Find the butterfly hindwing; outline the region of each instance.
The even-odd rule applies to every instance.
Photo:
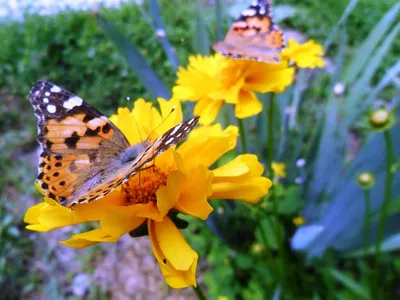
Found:
[[[224,40],[216,43],[213,46],[214,50],[227,56],[234,58],[253,60],[272,63],[280,61],[279,52],[285,47],[283,34],[272,20],[271,5],[268,0],[255,0],[248,8],[243,11],[240,16],[232,25]]]

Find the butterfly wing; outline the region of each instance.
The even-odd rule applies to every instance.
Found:
[[[143,153],[137,160],[125,178],[127,179],[135,174],[148,163],[156,157],[165,151],[170,147],[178,143],[185,138],[199,121],[199,117],[197,116],[182,122],[174,127],[170,129],[162,135],[153,143],[148,146],[143,152]]]
[[[85,200],[91,198],[90,191],[103,182],[110,181],[110,172],[104,174],[107,168],[116,164],[121,153],[129,147],[129,143],[123,134],[101,113],[89,105],[79,97],[49,82],[39,80],[31,89],[29,98],[37,118],[38,130],[38,141],[42,148],[39,163],[38,181],[47,196],[56,200],[62,204],[69,206],[82,200],[82,196],[86,194]],[[104,196],[112,190],[102,190],[100,195]],[[113,170],[117,172],[118,164]]]
[[[32,88],[30,92],[30,101],[34,108],[38,121],[38,140],[43,149],[40,156],[38,181],[47,196],[56,200],[63,205],[70,207],[78,203],[85,203],[99,199],[105,196],[136,173],[157,156],[186,137],[198,121],[198,117],[187,120],[170,129],[153,143],[147,141],[131,146],[123,134],[102,114],[75,95],[49,82],[39,81]]]
[[[255,60],[265,62],[280,62],[279,53],[284,47],[284,39],[283,34],[272,20],[271,5],[268,0],[258,0],[253,2],[248,8],[242,11],[241,15],[232,25],[224,41],[217,42],[213,46],[214,50],[227,56],[235,58]]]

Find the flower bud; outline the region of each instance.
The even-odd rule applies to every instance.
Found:
[[[375,181],[375,179],[372,173],[370,172],[363,172],[359,174],[357,178],[357,182],[360,187],[364,189],[368,189],[372,187],[374,185]]]

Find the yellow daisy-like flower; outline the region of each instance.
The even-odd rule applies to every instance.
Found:
[[[275,175],[281,177],[281,178],[285,178],[287,174],[286,173],[286,164],[284,163],[272,162],[271,167],[274,172]]]
[[[321,45],[311,40],[304,44],[299,44],[293,39],[289,39],[287,47],[279,54],[282,60],[292,61],[300,68],[321,68],[325,66],[325,63],[322,57],[325,54]]]
[[[219,54],[207,57],[199,55],[189,57],[189,65],[185,68],[181,67],[177,73],[178,79],[176,85],[173,89],[174,97],[183,101],[192,101],[197,102],[194,111],[194,115],[201,116],[200,123],[207,125],[213,122],[216,118],[220,109],[224,103],[234,104],[235,110],[235,116],[238,118],[245,118],[259,114],[263,108],[262,104],[258,99],[255,93],[258,92],[262,93],[271,92],[280,93],[293,82],[294,68],[289,67],[287,60],[277,64],[269,64],[253,61],[231,59]]]
[[[62,206],[54,200],[45,197],[43,202],[29,208],[25,216],[28,230],[47,231],[66,226],[92,221],[99,221],[99,228],[75,235],[61,244],[76,248],[82,248],[101,242],[115,242],[123,235],[143,225],[147,226],[153,251],[166,282],[173,288],[183,288],[191,285],[196,286],[196,279],[195,275],[198,258],[197,253],[189,246],[169,215],[170,212],[179,212],[205,220],[213,209],[208,203],[208,199],[240,199],[254,204],[267,193],[272,181],[262,176],[264,170],[255,155],[239,155],[232,161],[216,169],[209,169],[222,155],[236,146],[238,128],[231,126],[224,130],[218,124],[211,127],[195,129],[189,138],[178,148],[172,147],[156,158],[152,167],[146,168],[135,175],[120,188],[103,198],[89,203],[75,205],[72,210]],[[154,139],[182,121],[180,102],[159,99],[161,114],[150,104],[141,99],[136,102],[132,112],[125,108],[120,108],[117,115],[113,115],[110,119],[125,135],[132,144],[140,141],[151,133]],[[166,119],[174,106],[176,110]]]

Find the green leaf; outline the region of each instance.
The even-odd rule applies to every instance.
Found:
[[[324,50],[326,53],[329,49],[336,35],[338,30],[346,21],[350,15],[351,13],[355,8],[358,3],[359,0],[351,0],[348,4],[339,20],[329,35],[324,44]]]
[[[150,0],[149,3],[150,10],[152,14],[154,22],[156,29],[156,35],[159,39],[162,46],[169,60],[175,71],[178,69],[179,65],[178,57],[177,57],[175,48],[170,44],[166,35],[166,31],[164,26],[163,23],[159,7],[157,1],[158,0]]]
[[[364,299],[370,299],[367,289],[361,285],[344,273],[340,271],[333,269],[329,269],[328,271],[331,276],[339,282],[341,283],[351,291],[358,296],[363,298]]]
[[[346,84],[352,83],[365,66],[369,64],[370,57],[375,49],[380,43],[380,42],[385,36],[391,25],[399,12],[400,8],[400,1],[391,8],[372,30],[369,35],[360,46],[359,46],[354,55],[354,58],[352,62],[349,66],[346,74],[345,74],[343,82]]]
[[[223,25],[222,10],[222,5],[221,0],[216,0],[215,4],[216,22],[216,40],[219,41],[223,39],[224,38]]]
[[[205,55],[209,55],[210,53],[210,49],[211,43],[210,41],[206,23],[205,24],[205,19],[200,8],[198,7],[197,6],[196,13],[196,17],[194,21],[194,32],[193,47],[197,53],[199,53]]]
[[[108,35],[115,44],[118,49],[121,53],[127,60],[131,68],[135,71],[137,75],[140,79],[147,90],[152,93],[156,97],[162,97],[168,100],[171,96],[170,93],[164,84],[159,78],[148,64],[143,56],[133,47],[128,39],[119,31],[115,25],[109,22],[99,14],[97,14],[96,18],[99,24],[107,35]]]
[[[285,235],[284,234],[284,229],[282,225],[277,218],[273,216],[268,216],[270,217],[265,217],[261,222],[267,243],[268,243],[268,247],[272,249],[278,249],[278,244],[277,235],[278,231],[281,236]],[[257,234],[259,240],[261,241],[263,240],[261,236],[262,232],[258,229],[257,230],[256,236]]]
[[[346,111],[349,112],[349,116],[347,120],[349,126],[353,122],[358,115],[361,110],[357,108],[362,104],[363,97],[369,92],[367,88],[372,78],[382,61],[389,51],[395,39],[398,35],[400,31],[400,24],[399,22],[388,35],[381,45],[374,53],[373,57],[369,59],[368,63],[359,79],[355,82],[350,94],[346,98],[348,99],[347,103],[348,103]]]
[[[283,214],[290,215],[296,214],[301,208],[303,205],[303,203],[300,197],[300,189],[298,186],[290,185],[284,193],[284,198],[279,200],[279,206],[278,210],[279,214]]]

